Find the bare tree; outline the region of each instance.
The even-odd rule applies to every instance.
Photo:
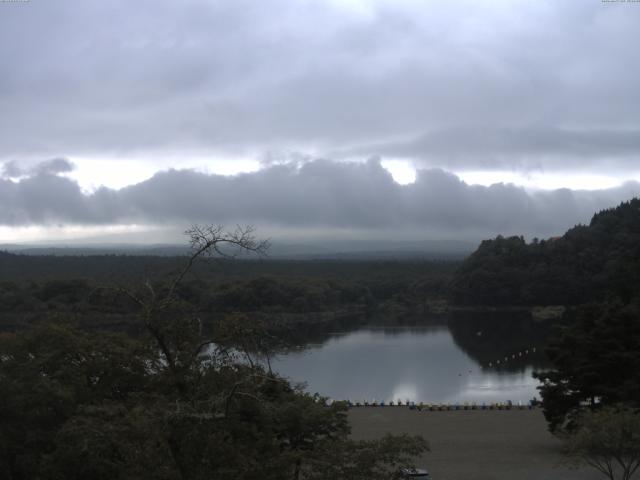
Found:
[[[192,269],[196,261],[202,257],[235,257],[242,253],[265,255],[269,247],[269,240],[258,240],[255,235],[253,226],[237,226],[232,230],[227,230],[221,225],[194,225],[184,233],[189,239],[191,252],[185,264],[170,282],[168,287],[162,288],[152,283],[149,279],[145,280],[143,290],[135,292],[126,287],[117,287],[119,291],[136,303],[140,309],[140,316],[146,329],[153,338],[159,349],[168,369],[175,375],[181,370],[189,367],[207,345],[214,341],[201,339],[202,331],[199,318],[188,319],[186,325],[173,316],[166,321],[162,318],[178,301],[177,289]]]

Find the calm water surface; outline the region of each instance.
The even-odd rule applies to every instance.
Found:
[[[539,383],[532,378],[532,372],[539,368],[535,358],[540,356],[531,352],[537,340],[527,332],[502,338],[488,329],[484,330],[465,325],[461,333],[444,324],[420,327],[365,327],[353,332],[332,334],[324,343],[311,345],[304,350],[280,355],[272,361],[273,369],[295,382],[306,382],[307,390],[336,399],[393,401],[404,400],[431,402],[492,402],[512,400],[525,402],[538,395],[536,388]]]

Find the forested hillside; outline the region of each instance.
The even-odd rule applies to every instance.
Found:
[[[633,296],[640,286],[640,199],[635,198],[614,208],[602,211],[594,215],[589,225],[579,225],[567,231],[563,236],[527,243],[523,237],[498,237],[492,240],[483,241],[478,248],[459,268],[451,285],[451,296],[456,305],[543,305],[556,304],[575,305],[614,296],[626,301]]]

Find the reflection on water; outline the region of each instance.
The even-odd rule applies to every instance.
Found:
[[[550,331],[551,323],[532,321],[527,314],[508,312],[494,312],[490,314],[481,314],[469,312],[459,312],[449,318],[448,325],[456,345],[477,361],[480,365],[502,371],[517,372],[522,372],[528,367],[534,367],[540,369],[547,367],[547,360],[543,354],[543,346]]]
[[[365,327],[353,332],[331,335],[327,341],[308,349],[278,356],[272,363],[275,370],[294,381],[306,381],[308,390],[337,399],[392,401],[461,402],[527,401],[537,395],[537,382],[531,376],[534,369],[539,369],[543,361],[537,356],[526,355],[512,359],[502,367],[488,367],[488,358],[500,355],[507,351],[517,351],[522,345],[541,340],[526,330],[525,339],[519,338],[512,323],[506,330],[512,334],[512,345],[503,338],[499,348],[490,345],[498,340],[490,326],[485,326],[483,334],[478,336],[475,324],[470,326],[471,335],[461,334],[462,323],[450,323],[420,327]]]

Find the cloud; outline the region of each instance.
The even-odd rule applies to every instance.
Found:
[[[0,7],[0,60],[7,74],[0,79],[0,159],[55,156],[63,151],[72,157],[152,157],[170,151],[242,156],[270,151],[296,151],[334,158],[333,152],[356,151],[363,157],[386,153],[407,157],[422,165],[449,168],[558,168],[567,158],[574,170],[609,170],[640,166],[637,152],[640,60],[636,47],[640,42],[640,10],[631,4],[593,1],[483,2],[468,0],[332,2],[313,0],[152,2],[58,0]]]
[[[376,158],[364,163],[349,163],[324,160],[284,163],[266,167],[256,172],[232,176],[211,175],[189,170],[171,170],[159,173],[148,180],[119,190],[101,188],[92,193],[83,193],[77,183],[69,179],[41,171],[18,181],[0,180],[0,224],[10,226],[43,225],[107,225],[122,224],[171,225],[183,228],[192,223],[249,223],[293,232],[342,230],[351,232],[354,238],[365,239],[370,233],[395,238],[441,238],[476,239],[503,234],[520,234],[543,237],[558,234],[579,222],[588,222],[595,211],[613,206],[640,193],[640,183],[629,182],[617,188],[597,191],[572,191],[567,189],[531,192],[510,184],[496,184],[489,187],[466,184],[455,175],[439,169],[419,170],[414,184],[398,185]]]
[[[34,171],[36,174],[45,175],[54,175],[62,173],[67,173],[73,171],[75,167],[72,162],[64,158],[56,158],[39,163],[35,166]]]
[[[540,126],[512,127],[503,128],[482,126],[478,127],[461,126],[432,131],[407,140],[364,146],[342,154],[350,155],[375,154],[396,158],[404,158],[423,166],[439,165],[451,169],[491,169],[548,170],[578,170],[596,164],[619,170],[633,168],[640,170],[640,129],[619,130],[603,129],[581,130]]]
[[[11,161],[5,162],[2,166],[0,177],[8,178],[27,177],[38,175],[56,175],[62,173],[67,173],[73,171],[75,167],[74,164],[67,159],[63,158],[55,158],[35,163],[27,167],[20,166],[17,161]]]
[[[19,177],[23,175],[23,169],[19,167],[19,166],[14,160],[9,162],[5,162],[2,166],[1,174],[0,177],[7,178],[15,177]]]

